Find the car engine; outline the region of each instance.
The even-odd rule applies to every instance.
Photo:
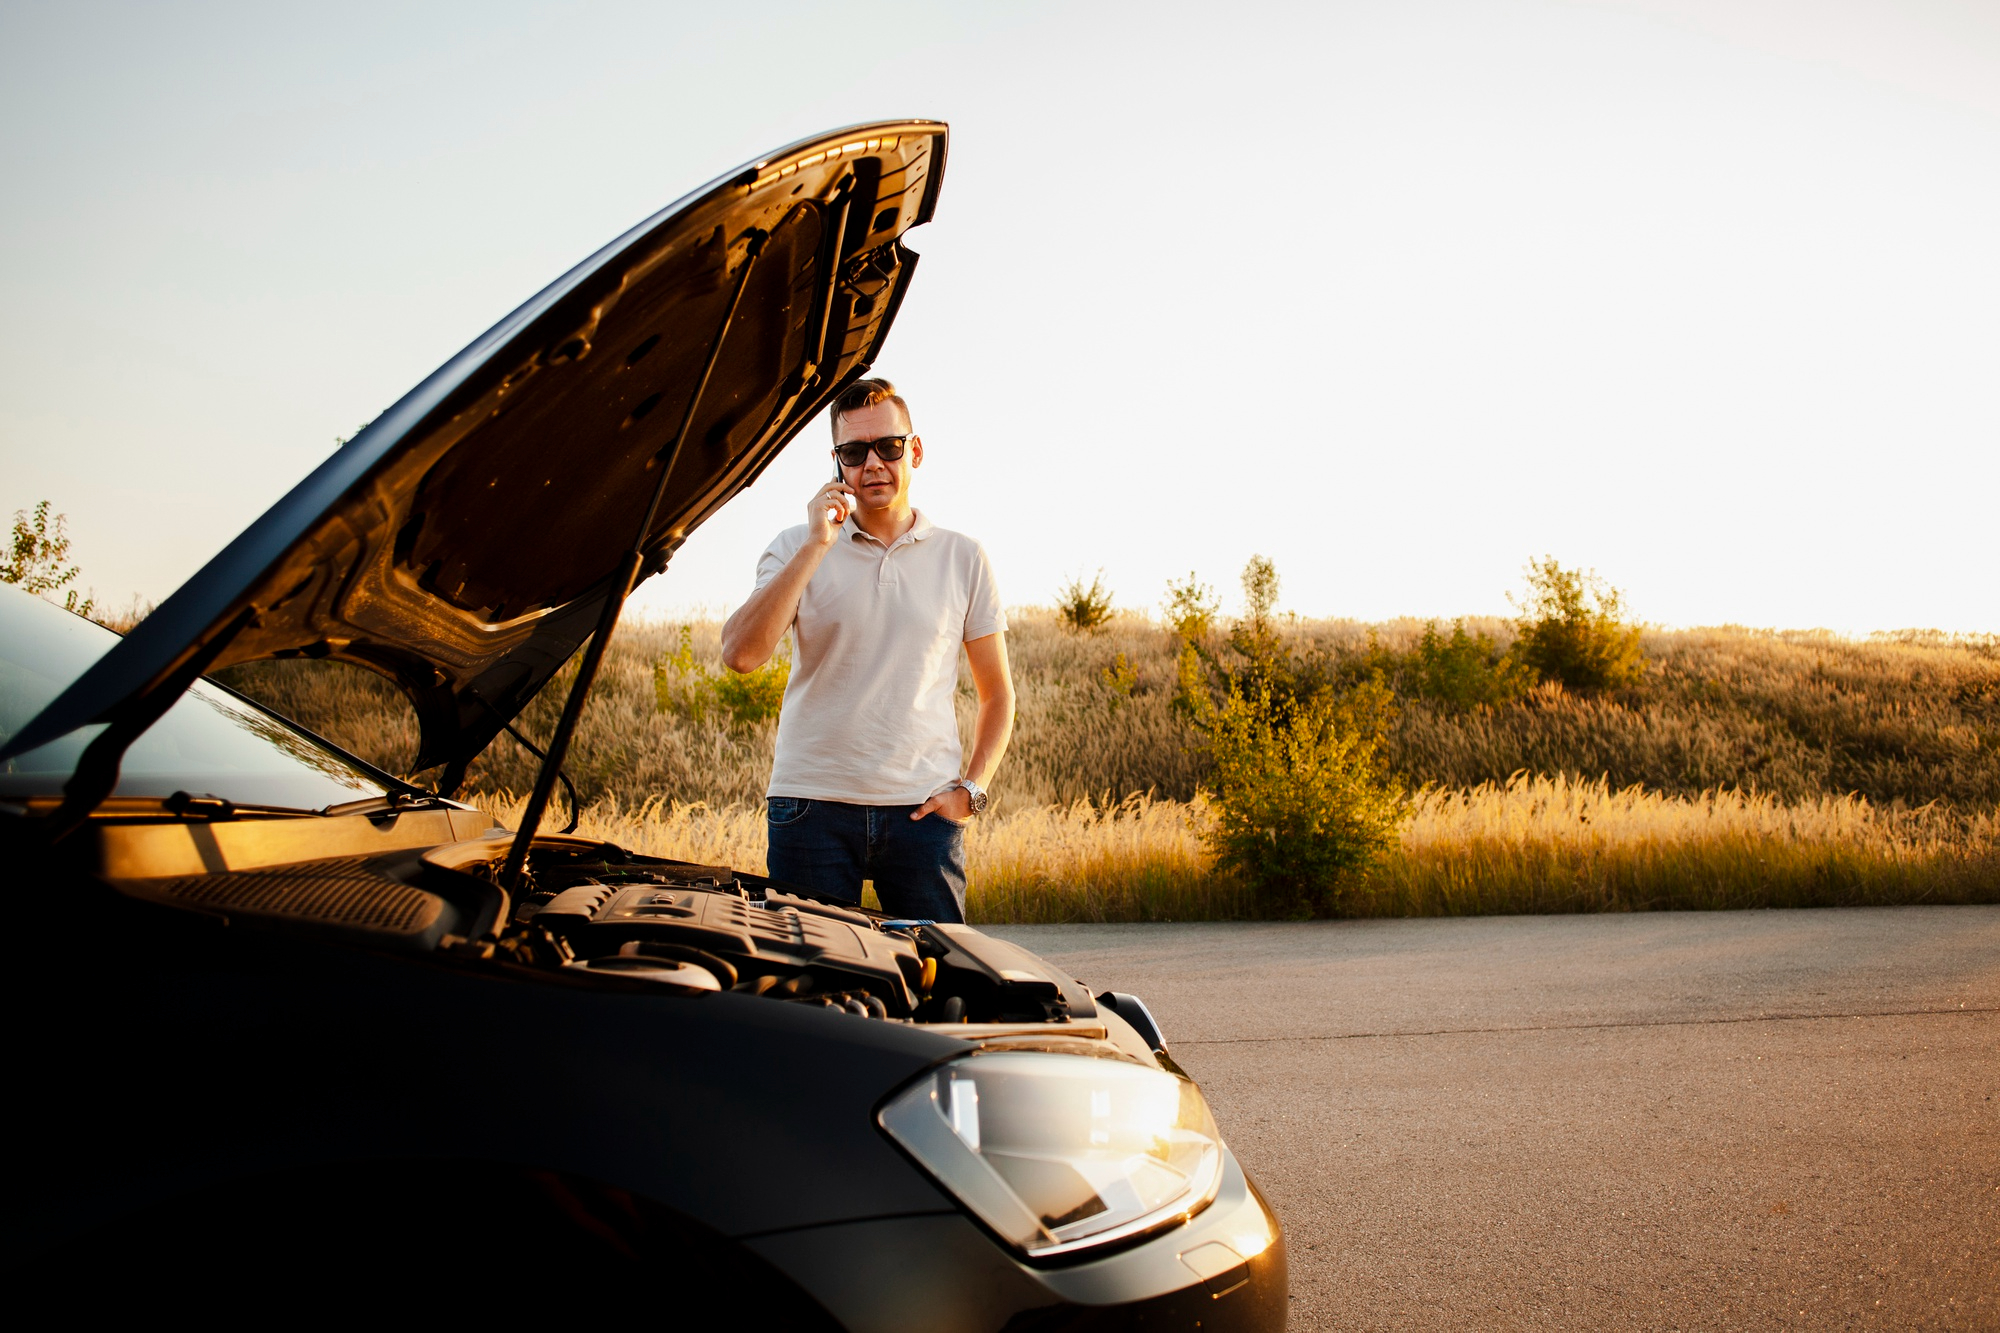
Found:
[[[639,857],[596,842],[550,847],[539,841],[530,859],[531,888],[514,907],[495,947],[519,960],[595,975],[701,991],[738,990],[776,1000],[841,1009],[854,1015],[932,1023],[1057,1023],[1098,1017],[1090,991],[1025,950],[962,925],[888,918],[720,868]]]

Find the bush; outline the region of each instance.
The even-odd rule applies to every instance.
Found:
[[[1220,867],[1239,872],[1268,913],[1297,916],[1337,911],[1345,879],[1393,844],[1405,801],[1401,785],[1387,774],[1378,754],[1397,710],[1381,671],[1345,680],[1323,660],[1288,653],[1272,619],[1280,581],[1272,561],[1254,556],[1243,573],[1247,613],[1231,631],[1228,662],[1196,642],[1182,639],[1176,708],[1195,730],[1210,760],[1216,818],[1207,839]]]
[[[1515,603],[1523,614],[1516,623],[1518,659],[1544,680],[1555,681],[1572,690],[1605,690],[1636,683],[1644,675],[1644,659],[1640,646],[1641,628],[1623,623],[1622,596],[1593,572],[1565,570],[1551,556],[1527,565],[1528,592],[1524,600]]]
[[[1099,682],[1109,695],[1111,706],[1115,707],[1131,698],[1138,684],[1138,671],[1122,650],[1115,654],[1113,662],[1102,669],[1099,675]]]
[[[1387,691],[1378,680],[1340,699],[1328,694],[1284,705],[1265,687],[1249,697],[1233,686],[1219,704],[1211,704],[1205,722],[1214,768],[1216,818],[1207,840],[1220,866],[1239,872],[1271,914],[1302,916],[1337,912],[1346,879],[1395,845],[1406,802],[1402,786],[1381,773],[1377,756],[1388,706]]]
[[[693,652],[691,627],[683,626],[679,630],[676,650],[662,655],[654,665],[655,702],[661,712],[677,712],[698,723],[718,708],[726,712],[736,726],[747,727],[779,716],[792,665],[788,651],[782,649],[767,664],[748,673],[716,672],[697,660]]]
[[[1071,579],[1058,594],[1057,609],[1061,622],[1072,631],[1080,633],[1098,631],[1110,621],[1113,615],[1112,594],[1103,585],[1103,575],[1100,569],[1088,587],[1083,586],[1080,576]]]
[[[1455,621],[1448,636],[1440,632],[1435,622],[1426,622],[1422,636],[1409,655],[1401,675],[1404,690],[1413,696],[1438,702],[1461,712],[1484,706],[1503,706],[1525,696],[1536,684],[1535,672],[1497,646],[1485,632],[1468,633],[1462,619]]]
[[[792,665],[789,652],[781,650],[771,661],[751,672],[740,674],[724,672],[711,679],[711,688],[717,700],[739,726],[749,726],[779,716]]]

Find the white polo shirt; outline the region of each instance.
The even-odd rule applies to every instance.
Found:
[[[918,510],[910,530],[888,547],[847,519],[801,596],[792,629],[796,650],[780,718],[769,795],[876,805],[917,805],[953,783],[962,773],[962,752],[954,707],[960,645],[1007,628],[989,559],[978,541],[935,526]],[[810,529],[804,524],[782,532],[759,558],[756,586],[763,589],[804,545]]]

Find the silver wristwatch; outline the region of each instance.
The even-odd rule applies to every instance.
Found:
[[[984,813],[989,804],[990,799],[986,790],[972,780],[961,777],[956,784],[967,792],[970,800],[970,814],[977,815]]]

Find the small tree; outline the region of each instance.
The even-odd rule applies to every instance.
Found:
[[[66,565],[70,546],[64,514],[49,515],[50,501],[42,500],[31,511],[16,511],[9,550],[0,560],[0,582],[11,583],[34,595],[48,595],[77,579],[81,571],[76,565]],[[82,616],[89,616],[93,599],[81,598],[73,587],[65,593],[64,608]]]
[[[1237,638],[1247,656],[1262,657],[1274,650],[1276,637],[1273,621],[1281,583],[1273,561],[1263,555],[1252,555],[1240,576],[1245,600],[1245,614],[1237,629]]]
[[[1185,643],[1204,642],[1213,630],[1220,608],[1213,589],[1199,582],[1195,573],[1191,571],[1185,583],[1168,580],[1163,610],[1167,628],[1176,638]]]
[[[1057,603],[1059,617],[1067,628],[1076,633],[1096,632],[1111,620],[1113,614],[1112,593],[1103,585],[1103,574],[1101,568],[1087,588],[1079,576],[1072,578],[1059,593]]]
[[[1566,570],[1551,556],[1527,565],[1527,593],[1523,599],[1511,600],[1522,615],[1516,622],[1518,658],[1543,679],[1558,681],[1567,688],[1583,690],[1609,689],[1636,682],[1645,671],[1638,627],[1624,624],[1622,596],[1593,571]]]

